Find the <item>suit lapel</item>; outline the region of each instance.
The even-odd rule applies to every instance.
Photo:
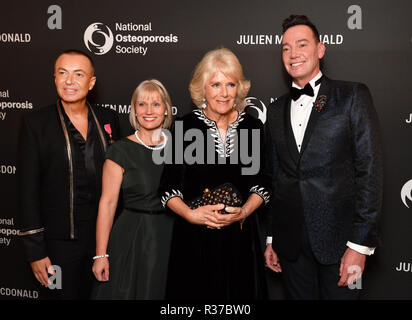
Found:
[[[324,109],[319,112],[314,108],[312,108],[311,114],[306,128],[304,137],[301,148],[300,155],[301,156],[305,150],[308,143],[315,127],[318,120],[326,111],[327,113],[327,109]],[[316,101],[321,95],[328,97],[329,87],[329,83],[328,79],[324,76],[321,82],[321,86],[318,93]]]
[[[298,164],[300,155],[297,146],[293,131],[291,124],[291,117],[290,113],[291,107],[291,99],[290,95],[287,95],[287,96],[284,103],[284,127],[286,142],[291,157],[296,164]]]
[[[97,116],[91,105],[87,102],[87,104],[89,108],[89,110],[92,114],[95,124],[96,130],[97,128],[99,138],[103,151],[106,152],[108,147],[105,135],[104,134],[101,126]]]

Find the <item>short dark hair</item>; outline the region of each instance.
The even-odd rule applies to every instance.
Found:
[[[298,25],[305,25],[309,27],[313,32],[316,40],[320,42],[320,38],[318,30],[316,26],[311,22],[307,16],[303,15],[291,15],[283,21],[282,26],[282,33],[284,34],[288,28]]]
[[[64,54],[75,55],[80,55],[86,57],[89,61],[92,67],[92,71],[94,75],[95,71],[94,63],[92,59],[89,55],[82,51],[77,49],[68,49],[59,54],[55,61],[57,61],[58,58]]]

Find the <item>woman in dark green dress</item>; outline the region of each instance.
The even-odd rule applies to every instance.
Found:
[[[99,205],[96,234],[96,254],[94,258],[93,273],[98,281],[92,295],[92,299],[132,299],[145,300],[164,299],[173,221],[173,217],[163,209],[157,192],[164,165],[156,165],[152,159],[153,150],[164,149],[168,139],[161,129],[169,127],[172,121],[171,100],[164,86],[157,80],[142,81],[133,94],[130,122],[136,130],[135,134],[114,143],[107,152],[103,170],[103,178],[102,193]],[[122,198],[123,209],[118,218],[114,221],[120,190]]]

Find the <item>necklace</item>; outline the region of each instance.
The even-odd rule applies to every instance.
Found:
[[[148,149],[153,150],[160,150],[164,148],[166,144],[167,140],[167,136],[165,135],[163,131],[161,133],[163,137],[164,142],[162,144],[155,147],[152,147],[147,145],[142,141],[138,135],[138,130],[136,130],[135,133],[136,138],[142,145]]]

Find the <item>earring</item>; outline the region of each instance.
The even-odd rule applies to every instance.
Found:
[[[165,112],[164,115],[167,116],[167,112]]]
[[[207,107],[207,103],[205,98],[203,98],[203,103],[201,104],[201,108],[204,109]]]
[[[237,105],[235,102],[234,105],[233,104],[232,108],[235,109]]]

